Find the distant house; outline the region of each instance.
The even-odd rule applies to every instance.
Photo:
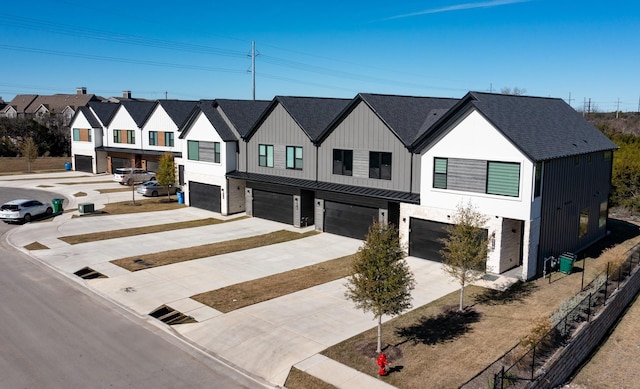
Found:
[[[19,118],[25,118],[26,110],[33,102],[39,95],[27,94],[22,95],[16,95],[13,100],[8,103],[0,112],[0,117],[5,117],[14,119]]]
[[[544,257],[557,256],[566,251],[576,252],[606,236],[607,202],[610,189],[613,143],[561,99],[514,96],[472,92],[465,96],[414,143],[415,152],[421,156],[420,204],[401,204],[400,234],[411,255],[441,261],[439,253],[445,233],[443,229],[449,222],[458,205],[470,202],[489,218],[485,227],[490,243],[490,252],[486,267],[488,272],[497,274],[522,265],[522,277],[527,280],[542,274]]]

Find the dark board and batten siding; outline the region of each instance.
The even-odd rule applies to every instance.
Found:
[[[576,165],[576,157],[568,157],[544,162],[542,192],[542,213],[540,230],[539,259],[552,255],[557,256],[565,251],[577,252],[606,235],[606,228],[598,227],[599,210],[600,204],[607,201],[610,188],[612,158],[605,159],[603,151],[590,154],[592,159],[589,163],[587,155],[580,155]],[[589,209],[589,223],[587,233],[582,239],[578,237],[580,211],[584,209]],[[538,274],[542,274],[542,261],[538,260]]]

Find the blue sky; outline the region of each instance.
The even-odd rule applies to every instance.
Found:
[[[0,72],[0,96],[8,102],[17,94],[75,93],[75,87],[85,86],[89,92],[103,96],[120,96],[123,90],[131,90],[133,97],[182,99],[221,98],[248,99],[252,98],[251,41],[256,44],[256,98],[270,100],[276,95],[342,97],[351,98],[360,92],[459,98],[469,91],[499,91],[506,87],[524,88],[527,95],[561,97],[580,110],[587,99],[598,111],[638,111],[640,104],[640,6],[636,1],[494,0],[379,1],[356,2],[342,1],[207,1],[161,2],[148,0],[95,2],[75,0],[29,1],[28,8],[6,7],[0,20]]]

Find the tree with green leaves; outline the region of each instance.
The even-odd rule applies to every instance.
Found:
[[[24,140],[20,150],[23,158],[27,161],[28,168],[28,172],[31,173],[31,163],[37,159],[38,155],[38,147],[33,138],[29,137]]]
[[[356,307],[366,312],[371,312],[378,320],[377,352],[381,353],[381,337],[382,315],[388,315],[395,316],[410,308],[412,299],[411,292],[415,286],[413,274],[404,258],[405,253],[400,244],[398,231],[394,226],[384,225],[376,221],[370,227],[363,246],[359,248],[353,263],[351,275],[347,279],[345,297],[354,302]]]
[[[483,227],[489,219],[481,213],[470,202],[466,205],[458,204],[456,213],[452,217],[454,224],[444,227],[449,235],[441,240],[444,246],[440,252],[443,258],[443,267],[446,272],[459,282],[461,286],[459,311],[464,311],[464,289],[466,285],[482,278],[486,271],[486,262],[488,251],[488,237],[486,231]]]
[[[167,187],[167,192],[168,200],[170,200],[170,187],[174,185],[176,181],[176,177],[174,159],[173,155],[169,153],[165,153],[160,159],[158,169],[156,173],[156,178],[159,184],[163,186]]]

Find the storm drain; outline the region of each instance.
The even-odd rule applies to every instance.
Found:
[[[78,276],[83,279],[85,279],[108,278],[104,274],[100,273],[97,271],[88,267],[86,267],[79,270],[74,273],[77,277]]]
[[[170,307],[163,305],[158,308],[150,313],[149,315],[169,325],[183,324],[192,323],[198,322],[193,318],[182,313]]]

